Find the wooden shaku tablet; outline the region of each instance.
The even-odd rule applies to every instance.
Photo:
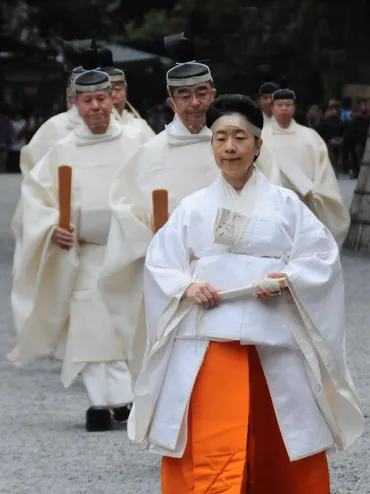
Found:
[[[168,191],[164,189],[157,189],[152,192],[153,210],[153,215],[154,233],[157,233],[158,230],[163,227],[168,220]]]
[[[58,169],[58,180],[59,202],[59,227],[64,229],[70,232],[71,216],[71,200],[72,178],[72,168],[67,165],[61,165]]]

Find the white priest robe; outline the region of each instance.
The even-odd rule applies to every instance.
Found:
[[[138,443],[147,441],[153,451],[164,456],[182,457],[187,440],[187,413],[192,390],[210,341],[239,341],[243,345],[256,345],[271,395],[282,436],[291,460],[297,460],[335,447],[346,449],[363,431],[364,421],[359,400],[345,361],[344,288],[338,249],[332,235],[292,191],[269,184],[257,171],[255,200],[247,218],[248,225],[233,246],[213,243],[215,219],[221,207],[236,211],[239,220],[243,204],[248,205],[249,191],[244,189],[239,196],[222,178],[217,179],[212,185],[184,199],[166,224],[153,239],[147,254],[144,278],[147,331],[147,346],[141,370],[134,389],[135,400],[128,426],[129,438]],[[207,311],[181,298],[191,282],[207,282],[221,290],[230,290],[251,285],[273,271],[285,273],[289,287],[281,296],[268,300],[259,300],[251,296],[222,301],[218,307]]]
[[[340,247],[345,240],[350,223],[350,215],[342,201],[336,176],[330,161],[326,144],[316,131],[298,124],[293,119],[289,127],[285,129],[281,128],[276,122],[271,125],[264,127],[262,136],[265,144],[269,145],[275,155],[278,164],[280,168],[282,185],[296,192],[299,196],[311,210],[330,230]]]
[[[12,299],[13,316],[18,334],[18,343],[10,358],[18,363],[25,363],[35,358],[51,354],[65,343],[62,377],[63,386],[68,387],[79,372],[83,373],[92,406],[122,405],[131,401],[132,395],[130,378],[125,361],[127,357],[126,344],[116,332],[97,290],[97,282],[105,251],[111,217],[108,198],[111,181],[118,168],[138,150],[147,137],[133,127],[124,127],[112,118],[107,131],[104,135],[95,135],[84,125],[80,126],[64,139],[55,144],[47,154],[25,178],[22,188],[22,222],[24,226],[21,250],[14,276]],[[58,167],[62,164],[69,164],[73,169],[72,200],[72,220],[75,230],[75,245],[70,251],[64,250],[55,245],[52,240],[53,230],[58,224]]]
[[[118,330],[123,334],[125,339],[137,328],[134,357],[131,367],[134,376],[140,365],[141,348],[145,339],[145,325],[140,314],[142,303],[142,269],[146,251],[153,236],[152,229],[152,191],[156,189],[167,189],[169,196],[169,214],[173,211],[184,197],[211,184],[220,172],[215,162],[211,145],[212,133],[207,127],[203,128],[199,134],[191,134],[176,115],[173,122],[163,131],[144,145],[119,172],[112,183],[111,192],[111,204],[113,215],[104,264],[99,285],[105,303],[116,324]],[[279,171],[272,154],[266,147],[257,164],[273,183],[280,183]],[[136,283],[129,287],[126,281],[127,275],[131,279],[135,273]],[[127,311],[138,316],[130,321],[126,316]],[[123,245],[129,246],[122,250]]]
[[[137,118],[126,110],[125,109],[120,117],[120,123],[124,125],[132,125],[142,131],[147,137],[149,139],[153,138],[156,134],[153,130],[145,120],[141,118]]]

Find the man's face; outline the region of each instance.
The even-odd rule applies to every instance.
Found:
[[[108,127],[110,119],[110,115],[113,107],[112,98],[108,90],[99,91],[90,93],[83,93],[79,94],[76,100],[76,105],[80,115],[89,129],[100,129],[104,127]]]
[[[273,115],[275,116],[276,120],[280,125],[284,126],[289,125],[292,120],[294,116],[295,110],[296,108],[294,100],[287,99],[289,100],[275,100],[273,103]]]
[[[259,104],[261,109],[263,113],[270,117],[272,116],[272,107],[273,105],[272,94],[262,94],[259,100]]]
[[[125,108],[127,99],[127,89],[126,85],[122,82],[118,83],[113,83],[112,86],[112,99],[114,107],[121,116]]]
[[[168,101],[171,108],[178,116],[191,133],[196,134],[200,132],[206,123],[206,110],[216,95],[216,91],[210,83],[196,84],[198,85],[178,87],[173,90],[172,97]]]

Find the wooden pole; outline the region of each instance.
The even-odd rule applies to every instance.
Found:
[[[72,168],[67,165],[61,165],[58,169],[58,182],[59,204],[59,227],[70,232],[71,228],[71,200],[72,178]]]
[[[152,192],[153,212],[153,225],[154,233],[157,233],[158,230],[163,227],[168,220],[168,191],[164,189],[157,189]]]

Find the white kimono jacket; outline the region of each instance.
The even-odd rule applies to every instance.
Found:
[[[218,208],[242,201],[248,202],[248,192],[241,198],[221,177],[209,187],[186,198],[175,211],[167,223],[154,238],[148,250],[144,280],[147,327],[147,346],[142,368],[135,386],[135,404],[129,420],[129,438],[138,443],[147,440],[154,452],[167,456],[181,457],[186,447],[188,406],[194,383],[206,353],[209,341],[236,341],[257,346],[284,442],[291,461],[333,448],[335,443],[339,448],[347,448],[363,431],[364,421],[359,400],[345,362],[344,298],[343,281],[338,249],[330,233],[291,191],[270,184],[258,173],[255,205],[250,210],[249,223],[238,243],[232,247],[213,243],[213,228]],[[220,307],[205,311],[188,300],[179,301],[191,282],[208,282],[218,289],[229,290],[250,285],[272,272],[282,272],[286,274],[290,291],[277,298],[264,301],[249,297],[220,302]]]
[[[23,217],[22,222],[24,226],[22,246],[15,271],[12,295],[12,307],[15,324],[18,334],[18,345],[10,358],[21,363],[53,353],[66,337],[66,347],[62,380],[65,386],[69,385],[87,362],[97,362],[125,360],[125,343],[115,330],[100,298],[97,288],[97,283],[104,256],[111,218],[111,212],[108,201],[110,184],[114,173],[131,155],[137,151],[146,138],[141,132],[131,127],[124,128],[112,118],[106,135],[95,135],[85,126],[80,126],[67,137],[54,145],[49,152],[26,177],[22,186]],[[74,248],[68,251],[57,247],[52,241],[53,231],[59,220],[58,199],[58,168],[62,163],[73,167],[72,190],[72,222],[75,227],[76,240]]]
[[[330,162],[326,145],[322,138],[314,130],[298,124],[293,119],[288,129],[281,128],[276,122],[264,127],[262,136],[265,144],[268,144],[274,153],[281,172],[282,185],[296,192],[299,196],[311,210],[330,230],[340,247],[345,240],[350,223],[350,215],[342,201],[338,184],[333,168]]]
[[[136,327],[137,347],[138,358],[130,365],[134,377],[141,362],[141,346],[145,344],[145,327],[140,309],[142,305],[142,269],[146,251],[153,236],[152,229],[152,191],[156,189],[167,189],[169,194],[169,214],[173,211],[184,197],[211,184],[220,173],[215,162],[211,145],[212,133],[206,126],[199,134],[194,135],[189,132],[177,116],[174,121],[162,132],[143,146],[119,172],[112,183],[111,192],[111,204],[113,215],[105,259],[99,284],[104,301],[119,330],[126,340]],[[274,183],[280,183],[279,170],[270,151],[266,148],[259,162],[260,166]],[[131,280],[134,273],[137,281],[131,286],[127,285],[127,275]],[[127,318],[127,312],[133,315],[138,314],[134,319]],[[128,246],[122,250],[122,245]]]

